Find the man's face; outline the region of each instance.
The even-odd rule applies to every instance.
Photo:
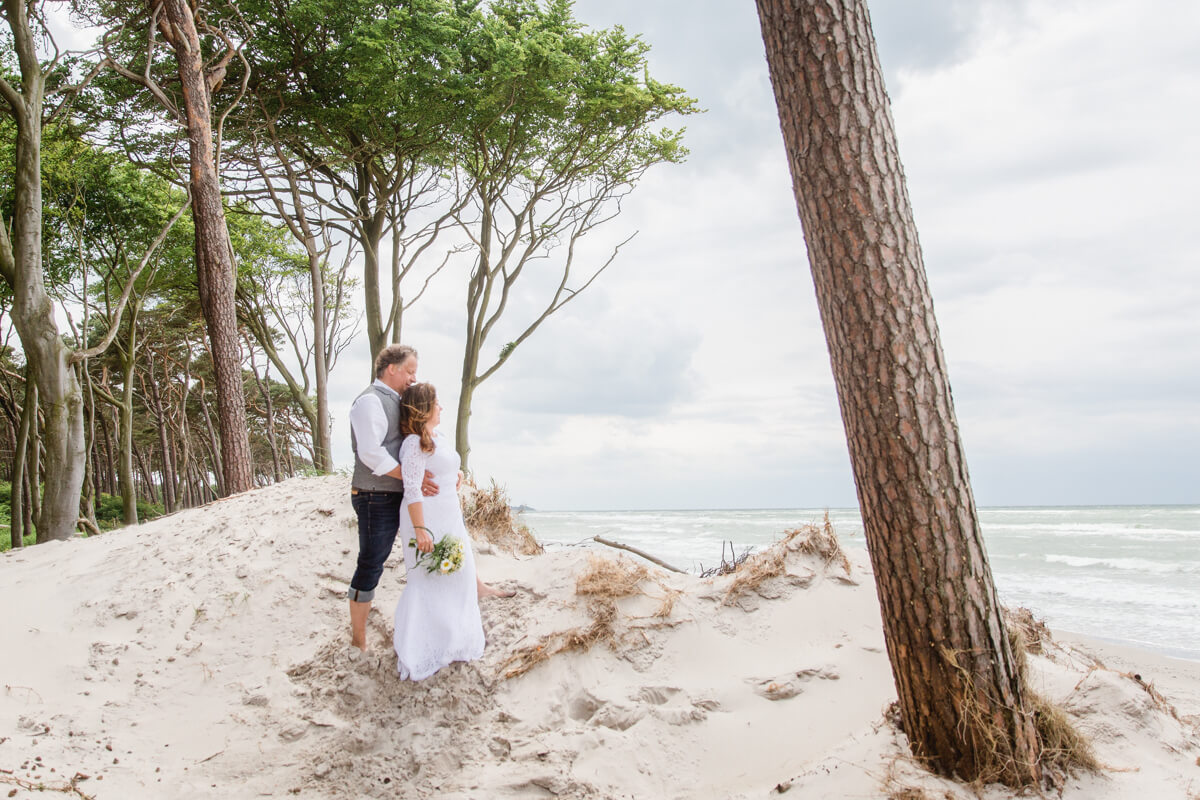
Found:
[[[401,393],[416,381],[418,361],[415,356],[410,355],[402,362],[389,365],[385,371],[388,385],[396,391]]]

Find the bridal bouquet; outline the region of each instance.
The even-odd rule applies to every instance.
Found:
[[[462,566],[464,555],[462,542],[446,534],[435,543],[432,550],[428,553],[417,552],[416,565],[424,565],[428,572],[433,573],[449,574],[455,572]],[[416,539],[411,538],[408,545],[416,549]]]

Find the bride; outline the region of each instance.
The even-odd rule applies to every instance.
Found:
[[[480,591],[499,593],[482,584],[477,588],[476,567],[470,539],[465,527],[457,493],[446,491],[426,498],[419,492],[405,493],[400,514],[399,541],[404,543],[407,583],[395,611],[394,644],[398,659],[398,669],[401,679],[423,680],[454,661],[470,661],[482,656],[485,642],[478,601]],[[399,449],[404,485],[420,486],[426,470],[433,472],[433,480],[441,486],[456,485],[460,460],[452,446],[436,430],[442,413],[433,385],[417,382],[406,389],[401,398],[400,430],[405,436]],[[434,545],[445,536],[461,543],[461,566],[444,574],[435,563],[433,571],[427,570]]]

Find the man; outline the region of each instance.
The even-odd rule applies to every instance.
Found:
[[[348,591],[351,626],[351,644],[364,652],[367,648],[366,625],[375,591],[398,531],[404,489],[398,452],[403,438],[399,428],[401,393],[416,381],[418,356],[415,349],[406,345],[392,344],[381,349],[375,360],[375,381],[356,398],[349,413],[355,465],[352,479],[351,502],[358,518],[359,550],[356,569]],[[478,597],[496,596],[511,597],[516,593],[511,590],[496,590],[477,577]],[[435,496],[439,489],[427,471],[419,491],[426,496]]]
[[[404,488],[402,483],[399,450],[403,437],[399,430],[400,394],[416,380],[417,354],[415,348],[392,343],[381,350],[375,359],[375,381],[356,398],[349,412],[352,443],[355,460],[351,492],[351,502],[358,518],[359,550],[356,569],[348,592],[351,626],[351,644],[361,650],[366,651],[366,623],[376,588],[397,534]],[[422,490],[429,494],[437,494],[437,488],[427,475]]]

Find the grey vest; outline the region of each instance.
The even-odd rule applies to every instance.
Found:
[[[398,461],[401,442],[404,438],[399,429],[400,409],[400,397],[373,384],[359,395],[360,398],[368,394],[375,394],[381,402],[387,421],[387,433],[382,443],[385,450]],[[352,480],[352,487],[364,491],[382,491],[403,492],[403,484],[401,480],[388,475],[376,475],[358,459],[356,436],[351,428],[352,448],[355,455],[354,470]]]

